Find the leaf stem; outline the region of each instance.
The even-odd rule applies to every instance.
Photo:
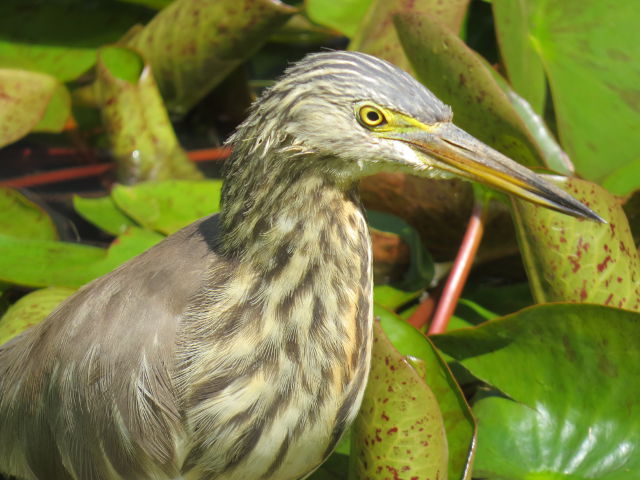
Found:
[[[449,321],[456,307],[459,298],[467,279],[483,234],[488,208],[488,201],[476,197],[476,201],[461,245],[433,316],[429,329],[428,334],[437,334],[446,332]]]

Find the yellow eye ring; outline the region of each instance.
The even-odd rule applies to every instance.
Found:
[[[371,127],[376,127],[386,123],[386,120],[383,113],[379,109],[372,106],[367,105],[360,108],[359,113],[359,117],[361,122],[364,126]]]

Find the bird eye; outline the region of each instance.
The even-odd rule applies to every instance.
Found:
[[[359,111],[359,115],[360,119],[364,126],[371,127],[381,126],[380,125],[386,122],[385,118],[382,112],[378,109],[374,107],[370,106],[363,106]]]

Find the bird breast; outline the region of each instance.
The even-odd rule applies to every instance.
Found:
[[[264,478],[287,480],[300,478],[319,465],[330,452],[357,413],[368,374],[371,339],[372,305],[371,246],[365,219],[355,195],[324,188],[302,213],[300,207],[282,210],[268,222],[268,227],[238,261],[215,266],[210,273],[209,289],[202,294],[208,307],[190,312],[180,335],[179,350],[184,367],[177,382],[184,387],[190,438],[184,471],[192,473],[187,478],[218,478],[231,479]]]

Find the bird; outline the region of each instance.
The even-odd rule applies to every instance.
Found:
[[[220,213],[197,221],[111,272],[81,288],[40,323],[0,347],[0,472],[24,480],[135,480],[139,479],[230,480],[295,480],[305,478],[325,460],[357,414],[368,378],[372,337],[372,251],[365,214],[358,195],[359,179],[384,170],[431,178],[459,177],[476,181],[569,215],[603,221],[597,214],[554,185],[471,136],[453,123],[451,109],[409,74],[379,58],[358,52],[326,51],[308,55],[288,68],[281,78],[257,100],[228,142],[233,151],[225,166]]]

